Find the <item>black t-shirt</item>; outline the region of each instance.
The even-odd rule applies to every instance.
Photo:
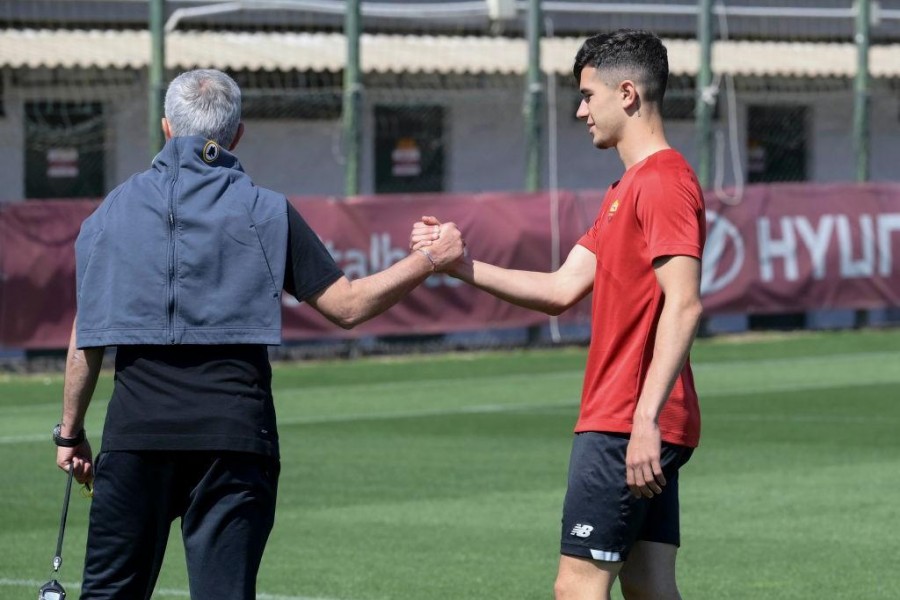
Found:
[[[107,412],[101,451],[130,450],[227,450],[257,453],[278,458],[278,438],[271,386],[271,369],[266,345],[242,345],[181,345],[175,346],[125,345],[117,347],[114,390]],[[325,289],[343,275],[324,245],[296,210],[288,203],[289,231],[284,290],[302,301]]]

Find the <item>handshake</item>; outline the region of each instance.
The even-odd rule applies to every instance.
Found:
[[[437,272],[445,272],[451,275],[457,275],[467,256],[466,245],[461,233],[455,224],[451,222],[442,224],[435,216],[423,216],[421,220],[414,224],[410,236],[409,248],[411,252],[420,252],[431,262],[433,270]]]

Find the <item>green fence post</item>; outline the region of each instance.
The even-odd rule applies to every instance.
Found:
[[[161,129],[161,120],[164,115],[164,105],[165,45],[164,21],[165,15],[165,0],[150,0],[149,7],[149,25],[151,37],[151,51],[150,62],[148,66],[148,134],[149,152],[151,161],[162,148],[165,142],[163,133]]]
[[[863,183],[869,181],[870,176],[869,145],[869,133],[870,129],[869,114],[870,91],[869,72],[869,55],[871,20],[871,0],[855,0],[856,14],[855,41],[857,52],[857,69],[854,86],[853,139],[853,146],[856,159],[856,182]],[[869,322],[869,313],[864,309],[855,311],[854,327],[858,328],[865,327]]]
[[[704,190],[708,189],[711,185],[713,144],[712,132],[712,120],[714,108],[714,102],[708,102],[706,95],[712,82],[712,59],[713,21],[712,0],[701,0],[698,5],[698,39],[700,46],[700,63],[696,82],[695,99],[696,138],[698,156],[697,163],[697,173],[699,182]]]
[[[541,186],[541,110],[544,92],[543,87],[541,67],[541,53],[542,17],[541,0],[530,0],[527,21],[528,51],[528,62],[525,117],[526,137],[526,190],[530,192],[537,191]]]
[[[347,0],[344,31],[347,43],[347,62],[344,69],[342,114],[343,136],[345,147],[345,196],[358,195],[360,191],[359,176],[361,145],[361,106],[362,86],[360,72],[360,54],[359,47],[361,27],[361,0]]]

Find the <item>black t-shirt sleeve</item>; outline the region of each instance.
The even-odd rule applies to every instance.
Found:
[[[322,291],[344,275],[343,271],[339,268],[323,243],[294,207],[287,202],[289,231],[284,284],[284,290],[302,301]]]

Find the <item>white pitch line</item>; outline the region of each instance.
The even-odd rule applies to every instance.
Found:
[[[489,414],[507,412],[526,412],[534,410],[539,410],[577,407],[576,400],[562,403],[504,404],[476,405],[442,409],[429,409],[394,412],[372,413],[359,413],[344,415],[325,415],[314,417],[305,417],[280,419],[278,423],[279,427],[284,426],[378,420],[406,419],[439,416],[447,416],[463,414]]]
[[[900,351],[877,351],[873,352],[847,353],[815,355],[809,355],[786,358],[758,359],[733,359],[725,361],[705,362],[691,362],[692,370],[719,370],[724,368],[743,367],[786,366],[796,364],[800,365],[807,364],[819,364],[823,362],[859,362],[868,363],[874,360],[900,358]]]
[[[4,436],[0,437],[0,444],[8,444],[29,443],[33,442],[46,441],[52,438],[45,434],[33,434],[31,435],[9,436]]]
[[[701,404],[704,398],[713,397],[750,395],[776,393],[787,393],[830,389],[834,388],[866,385],[852,382],[827,381],[823,382],[816,382],[798,383],[775,385],[761,384],[743,388],[738,387],[704,390],[699,385],[698,394]],[[900,378],[889,377],[875,382],[871,385],[883,385],[900,383]]]
[[[702,420],[747,422],[751,421],[758,422],[783,422],[787,421],[793,423],[844,424],[866,424],[893,423],[900,422],[900,420],[877,415],[861,415],[857,416],[843,415],[821,415],[817,414],[795,415],[787,419],[778,415],[754,414],[725,414],[709,416],[704,416]]]
[[[343,415],[326,415],[279,420],[279,426],[327,424],[371,420],[403,419],[462,414],[481,414],[577,407],[577,401],[562,403],[522,404],[497,404],[468,406],[456,408],[376,413],[358,413]],[[699,392],[702,398],[719,396],[808,391],[851,385],[851,381],[846,383],[827,381],[823,382],[791,383],[778,385],[756,384],[751,388],[736,388],[703,390],[701,384]],[[787,363],[805,363],[830,359],[870,361],[879,358],[891,358],[900,356],[898,352],[872,352],[870,353],[831,355],[816,357],[800,357],[786,360],[734,361],[694,365],[694,371],[714,371],[727,366],[732,367],[736,365],[753,366],[770,363],[783,366]],[[50,437],[46,434],[32,434],[30,435],[0,436],[0,445],[5,445],[46,441]],[[882,384],[899,382],[899,378],[889,377],[877,383]],[[853,422],[853,418],[847,417],[846,422]],[[809,420],[799,416],[796,420]],[[843,417],[835,417],[836,422]]]
[[[46,581],[31,580],[23,579],[0,578],[0,587],[18,587],[39,589]],[[269,594],[267,593],[257,593],[256,600],[340,600],[335,598]],[[181,597],[190,598],[190,593],[186,590],[162,588],[154,590],[153,597],[161,596],[170,597]],[[64,587],[71,589],[76,588],[80,589],[81,582],[75,582],[68,584],[63,582]]]
[[[337,423],[376,420],[402,419],[463,414],[488,414],[506,412],[541,410],[549,408],[562,408],[577,407],[577,400],[562,403],[518,404],[505,404],[476,405],[445,409],[435,409],[399,412],[369,413],[356,413],[344,415],[327,415],[278,420],[279,427],[298,425],[310,425],[328,423]],[[49,434],[32,434],[34,435],[0,436],[0,445],[4,445],[29,442],[49,441]]]
[[[417,410],[397,412],[369,413],[355,413],[343,415],[327,415],[279,419],[278,423],[279,427],[356,422],[361,421],[403,419],[470,414],[493,414],[505,412],[523,412],[540,410],[577,408],[578,400],[551,403],[517,404],[496,404],[465,406],[456,408]],[[748,395],[783,392],[787,393],[825,389],[847,385],[851,383],[831,382],[826,381],[775,385],[757,384],[750,388],[738,388],[734,387],[723,389],[698,390],[701,400],[711,397],[735,395]],[[47,441],[50,437],[46,434],[31,434],[33,435],[0,436],[0,445]],[[831,422],[858,422],[858,418],[850,417],[836,416],[830,419]],[[799,415],[787,420],[798,421],[815,420]],[[877,383],[894,383],[900,380],[891,377]]]

